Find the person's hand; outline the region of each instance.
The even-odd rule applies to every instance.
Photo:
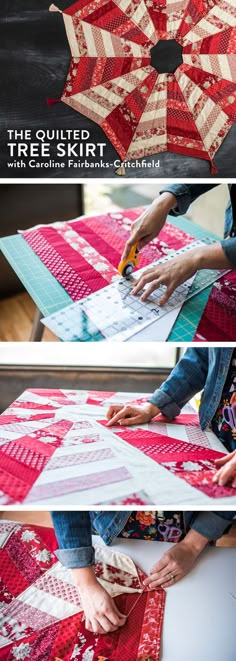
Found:
[[[165,292],[158,302],[160,305],[164,305],[168,300],[176,288],[195,274],[198,269],[198,250],[193,250],[173,258],[167,262],[146,270],[145,272],[138,280],[131,293],[135,296],[149,283],[150,283],[141,296],[141,301],[146,301],[152,292],[157,289],[162,285],[166,286]]]
[[[114,405],[110,406],[107,412],[106,416],[108,420],[107,425],[109,427],[117,424],[124,426],[128,426],[147,423],[149,421],[154,417],[160,413],[160,409],[148,401],[145,404],[138,406],[131,405],[119,406]]]
[[[122,260],[127,259],[132,246],[137,243],[140,250],[158,235],[166,222],[166,218],[171,209],[173,209],[176,205],[176,197],[171,193],[166,192],[161,195],[145,210],[137,220],[132,223],[130,237],[126,243],[121,259]]]
[[[126,616],[119,611],[114,601],[98,581],[94,575],[86,583],[80,584],[77,583],[79,588],[82,607],[84,611],[86,629],[96,634],[104,634],[115,631],[120,627],[124,625],[126,621]],[[80,572],[80,570],[72,570],[76,581],[76,572]]]
[[[151,570],[150,575],[143,581],[144,585],[152,589],[155,589],[159,587],[167,588],[173,585],[184,577],[192,568],[199,554],[209,541],[206,538],[193,530],[190,530],[183,541],[180,542],[171,547],[171,549],[165,552],[159,562],[156,563]]]
[[[213,477],[213,482],[223,486],[229,483],[231,487],[236,488],[236,450],[231,453],[220,458],[215,460],[215,464],[219,469]]]

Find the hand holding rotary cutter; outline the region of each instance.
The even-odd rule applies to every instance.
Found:
[[[118,266],[118,272],[124,277],[128,278],[131,274],[134,268],[134,267],[138,265],[138,255],[139,251],[138,247],[138,243],[137,243],[132,246],[127,258],[123,260],[121,260]]]

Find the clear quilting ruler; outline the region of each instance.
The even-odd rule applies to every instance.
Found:
[[[137,279],[148,267],[141,268],[129,279],[117,276],[111,284],[98,291],[46,318],[43,322],[64,341],[72,341],[81,340],[84,322],[85,318],[94,329],[100,332],[103,338],[113,341],[125,341],[155,321],[164,319],[165,315],[176,308],[180,309],[184,302],[198,293],[221,277],[226,271],[206,270],[198,272],[196,276],[188,280],[176,289],[165,306],[159,306],[158,302],[166,289],[163,285],[150,295],[148,301],[142,302],[139,296],[134,297],[131,292]],[[176,251],[171,251],[168,255],[153,263],[152,266],[159,265],[168,261],[175,257],[205,244],[201,241],[194,242]],[[208,243],[216,242],[211,238]]]

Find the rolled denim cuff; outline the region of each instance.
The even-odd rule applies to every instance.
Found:
[[[171,185],[168,185],[160,191],[160,194],[167,192],[172,193],[176,198],[177,202],[176,207],[169,212],[170,215],[176,216],[185,214],[193,200],[192,201],[191,193],[188,186],[184,184],[175,184]]]
[[[208,512],[201,512],[197,514],[195,520],[191,524],[191,528],[208,539],[210,541],[215,541],[221,537],[232,521],[226,519],[220,516],[220,513]]]
[[[159,408],[160,410],[167,418],[172,419],[179,415],[181,409],[177,404],[167,393],[160,389],[157,389],[149,399],[148,401]]]
[[[62,549],[58,549],[55,553],[58,559],[62,565],[68,568],[77,568],[93,566],[95,561],[95,549],[91,546],[86,547],[74,548]]]
[[[236,269],[236,238],[226,239],[221,242],[222,247],[228,259],[232,265],[233,268]]]

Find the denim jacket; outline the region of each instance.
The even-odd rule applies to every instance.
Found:
[[[226,379],[234,349],[232,348],[205,348],[188,348],[167,379],[154,393],[150,398],[149,401],[158,407],[167,418],[172,419],[180,413],[182,407],[197,393],[203,389],[199,413],[201,428],[204,429],[209,425],[217,409],[219,403]]]
[[[220,184],[168,184],[163,188],[161,192],[170,192],[174,194],[177,200],[177,207],[169,213],[172,215],[181,215],[185,214],[190,204],[196,200],[200,196]],[[226,209],[225,218],[225,228],[224,239],[221,243],[224,252],[234,268],[236,268],[236,190],[236,186],[229,183],[230,201]]]
[[[59,549],[56,554],[61,563],[65,566],[71,568],[77,568],[91,566],[94,564],[94,557],[95,553],[92,544],[92,528],[94,528],[106,544],[110,545],[123,529],[131,513],[126,511],[91,511],[67,512],[55,511],[51,513],[56,536],[58,541]],[[184,512],[184,522],[185,534],[191,528],[205,537],[210,541],[214,541],[222,535],[232,521],[236,513],[234,512],[209,512]]]

